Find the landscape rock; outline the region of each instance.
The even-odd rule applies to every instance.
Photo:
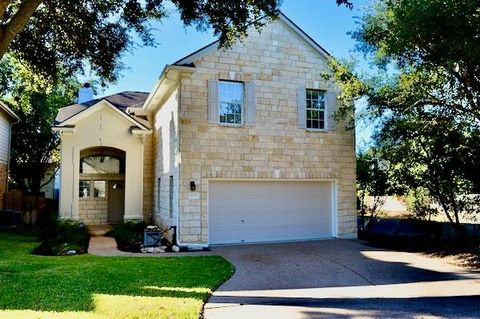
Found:
[[[143,247],[145,248],[141,248],[141,252],[144,253],[164,253],[165,251],[160,247]]]

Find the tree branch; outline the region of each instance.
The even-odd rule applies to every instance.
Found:
[[[5,14],[6,10],[8,6],[11,2],[11,0],[0,0],[0,17],[3,18]]]
[[[41,189],[43,187],[49,184],[55,177],[55,176],[57,173],[59,169],[59,166],[57,166],[54,171],[52,175],[50,177],[45,183],[41,184],[39,188]]]
[[[15,37],[25,26],[30,18],[43,0],[26,0],[22,2],[18,8],[17,12],[13,15],[9,21],[0,27],[0,60],[8,49],[11,42]]]

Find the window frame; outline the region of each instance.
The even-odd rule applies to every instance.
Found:
[[[308,131],[319,132],[323,132],[327,131],[327,92],[326,90],[318,89],[306,88],[305,91],[305,129]],[[323,109],[318,109],[310,107],[309,109],[308,105],[308,100],[313,100],[312,98],[308,98],[308,91],[322,93],[323,95]],[[308,112],[314,111],[323,112],[323,128],[320,128],[308,127],[309,120],[311,121],[312,119],[308,117]],[[314,119],[320,123],[320,119]]]
[[[91,174],[89,175],[98,174],[111,174],[109,175],[118,174],[125,174],[125,159],[122,158],[118,156],[106,155],[88,155],[90,156],[85,156],[80,158],[79,173],[82,174]],[[94,158],[98,158],[108,158],[108,160],[113,160],[118,161],[118,172],[92,172],[86,173],[84,172],[84,168],[83,166],[87,159]],[[102,162],[102,160],[99,161]]]
[[[107,197],[107,187],[108,189],[107,181],[105,180],[93,180],[91,184],[92,184],[93,190],[92,194],[93,194],[92,198],[99,199],[106,199]],[[103,183],[104,187],[104,189],[103,196],[96,196],[95,193],[95,184],[97,183]],[[97,193],[100,194],[100,192]]]
[[[158,179],[157,177],[157,210],[158,214],[161,214],[161,190],[162,192],[161,184],[162,180],[160,176]]]
[[[78,197],[80,200],[92,198],[92,181],[90,180],[79,180],[78,187],[79,185]],[[82,188],[84,189],[88,189],[88,194],[85,196],[80,196],[81,191],[82,193]],[[84,183],[88,184],[88,188],[86,187],[81,187],[82,183]]]
[[[174,190],[174,176],[172,175],[170,175],[169,180],[169,218],[173,218],[173,210],[174,204],[173,206],[174,194],[173,196]]]
[[[218,111],[218,124],[223,126],[238,127],[243,127],[245,123],[245,83],[241,81],[228,80],[224,79],[219,79],[221,80],[218,80]],[[227,103],[224,101],[222,101],[221,96],[221,92],[220,88],[222,84],[223,83],[236,84],[241,85],[241,95],[240,112],[241,110],[240,117],[240,123],[233,123],[223,122],[221,121],[222,107],[222,103]],[[236,114],[232,115],[236,116]]]

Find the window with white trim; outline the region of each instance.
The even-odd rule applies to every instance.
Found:
[[[240,82],[226,81],[219,81],[219,122],[225,124],[242,125],[243,121],[242,120],[243,98],[244,94],[244,84]]]
[[[321,130],[325,129],[325,91],[310,89],[306,89],[306,129],[316,129]]]
[[[97,181],[93,181],[93,187],[94,191],[93,193],[95,198],[105,198],[106,196],[106,181],[99,181],[95,180]]]
[[[169,217],[172,218],[173,218],[173,201],[174,183],[174,178],[175,177],[171,176],[169,178]]]
[[[91,181],[84,180],[80,180],[79,183],[79,197],[82,198],[87,198],[91,196]]]
[[[161,178],[158,178],[157,181],[157,211],[159,215],[161,212],[161,199],[162,195],[161,190],[162,192],[161,183]]]

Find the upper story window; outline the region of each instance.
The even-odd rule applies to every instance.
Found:
[[[125,152],[120,150],[108,147],[94,147],[85,149],[80,151],[80,161],[79,170],[81,174],[125,174]]]
[[[224,81],[219,81],[219,123],[241,125],[242,123],[243,95],[244,97],[244,87],[243,83],[238,82]]]
[[[306,89],[306,129],[317,129],[321,130],[325,129],[325,91],[320,90]]]
[[[108,156],[89,156],[81,159],[80,173],[99,174],[117,174],[121,173],[120,168],[120,160],[116,158]]]

